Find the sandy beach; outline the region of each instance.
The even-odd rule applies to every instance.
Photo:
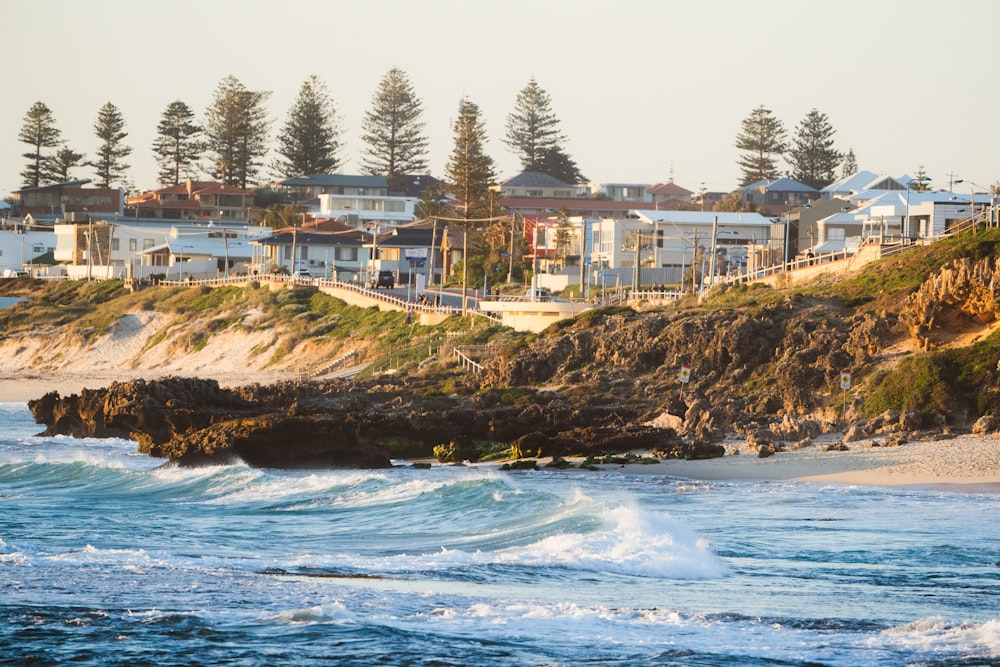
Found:
[[[21,370],[13,373],[0,370],[0,402],[24,402],[39,398],[52,391],[56,391],[62,396],[79,393],[84,389],[97,389],[106,387],[115,382],[121,382],[137,379],[155,379],[171,375],[186,376],[183,372],[159,372],[123,370],[119,371],[101,371],[42,373]],[[215,379],[222,386],[227,387],[255,383],[267,384],[291,378],[294,375],[287,373],[268,373],[256,372],[236,373],[227,371],[216,375],[200,372],[195,376],[204,379]]]
[[[916,486],[958,491],[1000,493],[1000,434],[964,435],[942,440],[915,440],[896,447],[876,446],[880,440],[866,440],[848,443],[848,451],[823,451],[824,444],[838,440],[838,435],[829,434],[810,446],[777,453],[769,458],[759,458],[741,442],[726,443],[728,455],[720,458],[694,461],[668,460],[655,464],[606,465],[601,468],[635,474],[662,474],[697,480],[795,480],[822,483],[885,486]],[[65,397],[86,388],[102,388],[113,382],[149,376],[148,371],[120,371],[73,373],[35,373],[21,371],[13,373],[0,371],[0,402],[25,403],[55,390]],[[243,374],[226,373],[217,379],[223,387],[256,382],[267,383],[288,378],[287,374],[250,372]]]

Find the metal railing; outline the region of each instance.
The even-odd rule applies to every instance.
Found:
[[[211,287],[235,284],[247,284],[253,282],[283,283],[292,285],[333,288],[354,292],[360,295],[387,303],[403,311],[438,313],[450,315],[461,314],[461,308],[457,307],[420,303],[407,300],[358,283],[322,278],[315,278],[282,274],[260,274],[238,276],[175,280],[161,280],[158,284],[166,286],[207,286]]]
[[[497,344],[489,344],[485,345],[467,345],[455,347],[455,354],[459,362],[464,369],[469,372],[477,373],[481,372],[483,367],[480,361],[495,354],[499,347]]]

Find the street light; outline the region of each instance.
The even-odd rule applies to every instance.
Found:
[[[903,232],[903,236],[909,238],[910,234],[909,194],[912,184],[917,183],[928,182],[932,180],[931,177],[923,176],[918,178],[908,180],[906,186],[906,205],[905,222]]]
[[[994,186],[986,188],[972,181],[961,179],[952,182],[956,184],[966,182],[971,186],[970,199],[970,218],[974,219],[976,214],[975,201],[976,187],[985,192],[990,194],[990,207],[987,222],[987,227],[992,226],[994,216],[993,211],[995,204],[998,186]]]

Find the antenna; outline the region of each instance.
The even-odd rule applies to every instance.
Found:
[[[949,192],[953,191],[953,186],[955,181],[958,174],[953,172],[947,172],[946,174],[949,178]]]

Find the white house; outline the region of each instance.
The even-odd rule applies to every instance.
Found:
[[[858,207],[838,212],[816,221],[817,244],[812,249],[817,254],[844,251],[852,252],[867,239],[894,240],[904,237],[912,239],[933,237],[949,231],[953,225],[970,217],[974,208],[969,204],[973,196],[939,191],[917,192],[905,189],[886,191],[862,191],[851,196],[851,204]],[[976,207],[989,203],[989,196],[981,193],[974,198]]]
[[[9,271],[25,271],[34,276],[42,272],[42,268],[34,265],[34,259],[47,253],[54,252],[56,238],[50,228],[33,227],[18,223],[4,226],[0,230],[0,276]]]
[[[71,278],[97,277],[114,278],[144,278],[151,274],[162,274],[174,279],[191,276],[212,277],[230,272],[245,272],[253,263],[253,239],[271,234],[270,227],[257,227],[238,222],[204,222],[137,219],[130,218],[92,219],[66,221],[55,224],[55,260],[67,263],[66,269]]]
[[[621,284],[642,285],[655,284],[680,284],[688,267],[698,263],[699,275],[725,275],[755,270],[764,263],[764,252],[770,239],[772,220],[756,213],[635,210],[625,219],[602,219],[591,228],[591,241],[588,245],[589,261],[598,283],[612,279]]]
[[[359,228],[371,223],[392,226],[412,221],[416,218],[414,210],[420,197],[390,194],[388,181],[381,176],[330,174],[316,174],[288,179],[278,184],[288,200],[301,204],[317,218],[338,219],[351,226]]]

